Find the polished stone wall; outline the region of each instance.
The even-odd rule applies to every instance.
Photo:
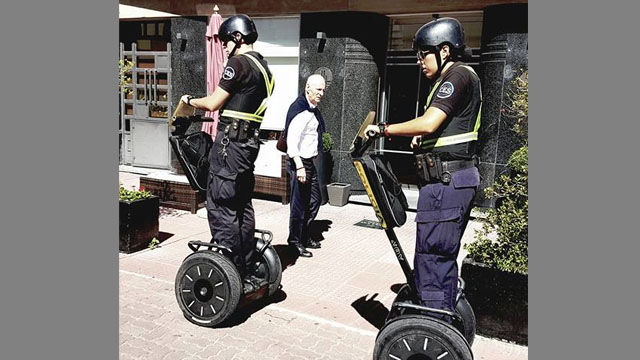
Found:
[[[185,94],[190,94],[196,97],[201,97],[206,96],[206,42],[205,37],[208,18],[204,16],[196,17],[179,17],[171,18],[171,24],[170,28],[172,53],[171,58],[172,69],[171,80],[172,91],[171,102],[176,107],[181,96]],[[171,150],[171,166],[173,171],[181,174],[183,173],[175,154]],[[191,126],[201,128],[201,122]],[[177,37],[180,33],[180,39]]]
[[[508,104],[508,97],[513,88],[512,81],[519,75],[528,68],[528,49],[527,4],[508,4],[491,6],[484,9],[481,55],[480,65],[483,90],[483,106],[479,141],[480,171],[482,178],[481,188],[490,187],[499,176],[508,172],[506,164],[511,154],[523,145],[523,141],[514,133],[513,128],[516,119],[510,117],[503,111]],[[475,200],[477,206],[491,207],[495,206],[495,199],[487,199],[480,190]]]
[[[329,181],[351,183],[353,190],[362,190],[362,185],[357,176],[348,152],[351,142],[368,112],[377,109],[378,89],[380,79],[383,73],[388,35],[388,18],[379,14],[360,12],[327,12],[323,13],[301,13],[300,65],[299,66],[299,90],[303,90],[307,77],[315,73],[323,74],[328,84],[324,97],[319,106],[325,120],[328,131],[334,139],[334,147],[331,152],[333,166]]]

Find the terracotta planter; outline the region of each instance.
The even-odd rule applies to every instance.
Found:
[[[148,245],[153,238],[158,237],[159,231],[159,198],[153,195],[151,198],[133,201],[132,202],[122,201],[119,202],[119,251],[129,253],[137,251],[148,247]]]
[[[520,344],[528,344],[528,275],[505,272],[480,263],[475,262],[467,256],[462,263],[462,278],[466,281],[465,295],[474,310],[477,322],[476,328],[478,333],[486,336],[495,337],[516,342]]]

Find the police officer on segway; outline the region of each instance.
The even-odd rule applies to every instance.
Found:
[[[458,60],[464,55],[464,33],[461,24],[454,18],[439,18],[424,25],[416,32],[413,43],[422,72],[434,84],[426,102],[425,111],[421,116],[403,123],[371,125],[365,130],[386,136],[414,136],[411,145],[414,149],[420,187],[416,218],[417,226],[416,248],[414,262],[416,288],[423,306],[451,311],[455,310],[458,287],[458,268],[456,260],[460,249],[460,241],[468,221],[472,203],[480,178],[477,168],[476,145],[480,123],[481,103],[481,90],[479,78],[472,68]],[[445,321],[451,320],[444,316]]]
[[[190,95],[183,95],[181,101],[196,108],[211,111],[220,110],[220,119],[214,144],[209,153],[209,169],[207,199],[207,214],[213,242],[229,249],[231,258],[244,282],[245,293],[250,292],[260,280],[255,277],[256,270],[254,257],[256,247],[254,210],[251,201],[255,182],[254,173],[254,165],[259,149],[259,128],[274,86],[273,77],[266,62],[261,54],[252,49],[258,35],[254,22],[248,16],[240,14],[230,17],[220,25],[219,36],[228,55],[228,61],[223,71],[222,78],[212,94],[202,98],[195,98]]]

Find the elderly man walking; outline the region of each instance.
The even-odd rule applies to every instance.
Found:
[[[312,253],[306,248],[320,248],[320,243],[311,239],[309,235],[309,226],[316,216],[321,204],[321,196],[317,170],[314,164],[314,160],[321,150],[322,142],[321,137],[325,129],[324,121],[317,107],[324,93],[325,81],[321,75],[313,74],[307,79],[305,90],[291,105],[288,111],[286,120],[287,140],[288,170],[291,176],[291,194],[289,232],[288,242],[301,257],[311,257]]]

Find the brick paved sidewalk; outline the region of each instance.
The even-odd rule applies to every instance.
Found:
[[[183,259],[191,252],[186,245],[189,240],[209,241],[210,235],[206,219],[185,211],[162,208],[160,217],[161,247],[119,256],[120,293],[119,298],[120,359],[371,359],[377,328],[395,296],[390,286],[403,282],[403,275],[383,230],[354,226],[360,219],[375,220],[372,207],[352,204],[342,207],[322,206],[317,219],[324,227],[322,248],[313,250],[313,258],[295,258],[287,251],[286,243],[289,208],[277,202],[255,199],[256,227],[273,231],[273,243],[281,257],[284,269],[281,290],[268,301],[259,302],[235,315],[228,327],[212,329],[195,326],[184,318],[174,298],[174,277]],[[528,359],[528,348],[477,335],[473,348],[475,359],[510,360]],[[412,260],[415,227],[412,223],[416,213],[408,212],[407,224],[396,231],[408,258]],[[138,184],[139,175],[121,172],[120,180],[126,188]],[[473,236],[472,225],[462,241],[468,241]]]

